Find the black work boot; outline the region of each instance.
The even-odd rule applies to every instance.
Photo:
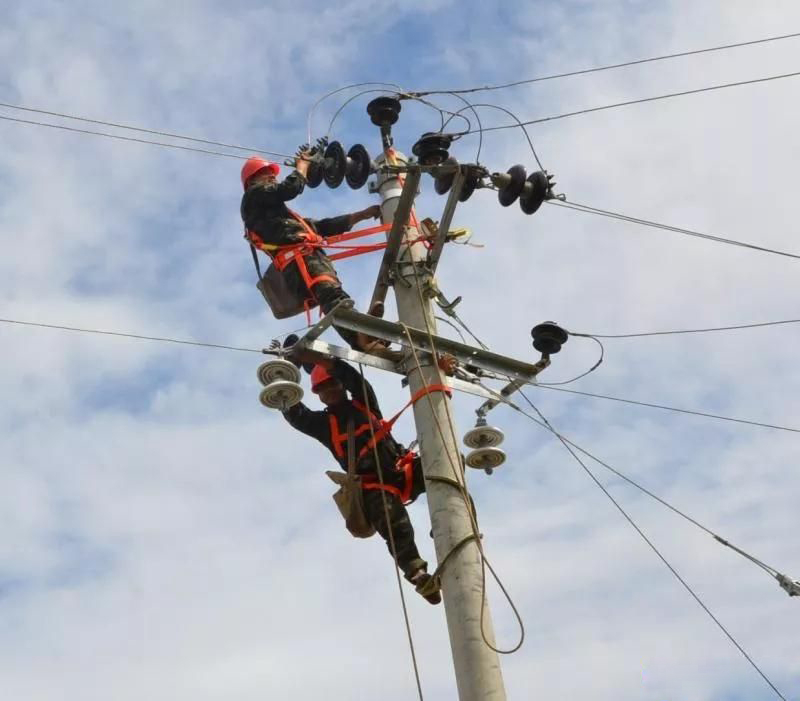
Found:
[[[442,599],[440,591],[440,587],[438,581],[424,570],[420,570],[410,578],[411,583],[414,584],[416,591],[431,604],[435,605],[440,603]]]

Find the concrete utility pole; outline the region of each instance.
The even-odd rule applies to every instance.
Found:
[[[498,656],[484,641],[481,630],[482,578],[480,556],[477,544],[472,540],[449,557],[442,578],[442,590],[460,701],[500,701],[506,698]],[[415,403],[413,408],[425,477],[441,477],[463,483],[460,450],[454,438],[457,434],[447,412],[448,397],[443,392],[433,392]],[[421,242],[408,246],[420,233],[413,227],[408,227],[398,255],[397,279],[394,286],[400,322],[416,329],[430,329],[436,335],[435,319],[429,297],[424,295],[432,276],[420,264],[416,267],[423,293],[421,300],[413,265],[426,259],[427,250]],[[468,510],[460,491],[453,486],[437,481],[426,481],[428,502],[437,557],[439,563],[466,537],[473,533]],[[378,186],[384,223],[392,222],[400,199],[403,184],[396,174],[378,174]],[[407,375],[412,395],[427,384],[441,384],[443,379],[437,366],[426,354],[421,354],[422,375],[412,360],[408,365]],[[483,608],[483,630],[487,640],[495,647],[493,628],[488,603]],[[391,152],[378,159],[378,167],[396,158],[398,163],[405,163],[400,153]]]

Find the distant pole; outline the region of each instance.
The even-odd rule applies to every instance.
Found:
[[[496,647],[488,601],[483,610],[483,635],[481,629],[482,575],[478,545],[472,540],[449,557],[442,578],[442,590],[460,701],[503,701],[506,697],[498,655],[484,641],[484,637]],[[433,392],[414,403],[414,414],[425,478],[440,477],[463,482],[460,450],[454,438],[457,434],[447,411],[448,396],[441,392]],[[431,277],[418,262],[425,259],[427,250],[421,241],[408,247],[405,243],[418,237],[417,229],[409,227],[398,257],[399,267],[394,287],[400,322],[417,329],[429,328],[436,334],[435,319],[429,297],[425,295]],[[460,490],[443,482],[426,480],[427,496],[437,557],[439,563],[466,537],[473,533],[468,510]],[[380,174],[378,180],[383,220],[387,223],[392,222],[402,188],[398,176]],[[427,384],[440,384],[444,380],[436,363],[421,355],[422,375],[413,361],[409,363],[407,374],[412,395]],[[378,161],[378,165],[394,159],[404,163],[404,156],[388,150]],[[423,291],[421,300],[416,275]]]

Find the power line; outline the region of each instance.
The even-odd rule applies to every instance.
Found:
[[[51,324],[13,319],[0,318],[0,323],[92,334],[153,341],[252,353],[263,353],[262,349],[239,347],[222,344],[202,342],[166,337],[161,337],[62,325]],[[544,389],[568,393],[675,412],[772,429],[800,433],[800,429],[714,414],[693,410],[679,408],[606,395],[590,393],[546,384],[538,384],[534,386]],[[279,339],[297,332],[305,330],[305,326],[275,337]]]
[[[548,204],[584,213],[596,215],[649,227],[704,239],[719,243],[736,246],[795,259],[800,259],[800,255],[764,247],[749,243],[700,232],[693,230],[660,223],[619,213],[573,202],[564,202],[553,200],[547,200]]]
[[[658,331],[623,334],[595,334],[581,333],[570,331],[568,333],[573,336],[609,339],[619,339],[669,335],[686,334],[706,333],[756,328],[800,323],[800,319],[792,319],[790,320],[785,320],[728,326],[706,328]]]
[[[679,582],[695,600],[755,670],[770,687],[783,701],[788,701],[745,650],[683,578],[619,503],[560,434],[555,430],[547,419],[534,404],[524,393],[520,392],[523,397],[539,416],[541,421],[522,411],[530,419],[553,434],[562,444],[597,486],[606,496]]]
[[[742,424],[791,432],[800,433],[800,428],[796,428],[743,419],[736,418],[699,411],[645,402],[601,394],[592,393],[541,384],[534,385],[543,389],[569,393],[584,396],[651,408],[698,416]]]
[[[246,348],[220,344],[201,342],[163,337],[148,336],[128,333],[50,324],[26,321],[0,318],[0,323],[19,325],[31,327],[37,327],[68,331],[146,340],[219,349],[255,353],[262,353],[261,349]]]
[[[625,67],[689,56],[726,50],[800,37],[800,33],[793,33],[784,35],[769,37],[753,40],[704,48],[640,59],[620,63],[565,72],[516,81],[508,83],[456,90],[435,90],[414,92],[413,95],[420,96],[449,93],[456,94],[463,94],[481,91],[499,90],[528,84],[622,68]]]
[[[773,578],[779,571],[735,546],[698,521],[648,489],[565,436],[559,434],[560,439],[567,443],[573,448],[609,471],[685,520],[712,537],[721,544],[733,550],[758,566]],[[500,394],[501,399],[513,409],[537,423],[536,419],[523,411],[511,401],[506,399]],[[532,406],[532,402],[525,394],[521,393],[524,399]]]
[[[541,118],[524,121],[519,124],[509,124],[483,128],[483,132],[516,128],[545,122],[627,106],[713,91],[734,87],[767,82],[787,78],[800,76],[800,71],[754,79],[714,85],[701,88],[636,99],[568,112]],[[474,132],[461,132],[462,135]]]
[[[564,388],[558,383],[535,383],[535,387],[606,400],[686,414],[760,427],[799,433],[800,429],[714,414],[700,411],[673,407],[665,405],[650,403],[607,395],[592,393]],[[466,325],[453,309],[449,313],[482,348],[489,351],[489,347],[480,340]],[[569,332],[573,335],[597,338],[616,338],[616,336],[606,336],[591,334],[577,334]],[[763,324],[754,324],[749,326],[758,326],[770,324],[793,323],[789,321],[784,322],[767,322]],[[599,364],[598,362],[589,372],[595,369]]]
[[[169,148],[243,160],[245,160],[244,156],[209,150],[137,138],[111,134],[111,133],[88,130],[42,122],[27,120],[0,115],[0,120],[63,130],[75,133],[86,134],[131,142],[147,144]]]
[[[179,139],[183,140],[253,153],[259,153],[283,157],[291,157],[290,155],[254,147],[247,147],[194,137],[174,133],[96,119],[79,116],[20,105],[0,102],[1,107],[27,112],[48,115],[92,124],[96,124],[143,133]]]

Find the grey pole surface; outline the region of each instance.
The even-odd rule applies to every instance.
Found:
[[[481,631],[482,575],[478,545],[472,540],[449,557],[442,578],[442,591],[460,701],[503,701],[506,697],[498,655],[485,642],[483,636],[496,648],[488,601],[483,608],[483,635]],[[419,399],[413,407],[424,473],[427,478],[440,477],[463,482],[460,451],[454,436],[458,435],[447,411],[448,396],[441,392],[433,392]],[[426,481],[428,502],[438,563],[466,537],[473,533],[470,516],[461,491],[453,486],[437,481]],[[408,247],[405,240],[398,255],[399,273],[394,288],[400,322],[418,329],[430,328],[436,334],[435,320],[429,297],[421,299],[413,267],[403,262],[425,260],[427,250],[421,242]],[[379,175],[378,182],[384,223],[392,222],[402,188],[400,180],[395,175]],[[412,359],[408,366],[409,387],[412,395],[428,384],[441,384],[443,379],[437,365],[421,353],[422,375]],[[423,292],[430,275],[418,268],[419,279]],[[407,240],[414,240],[419,234],[414,227],[406,229]],[[394,151],[396,159],[402,162],[403,155]],[[377,160],[379,165],[385,161],[385,156]]]

